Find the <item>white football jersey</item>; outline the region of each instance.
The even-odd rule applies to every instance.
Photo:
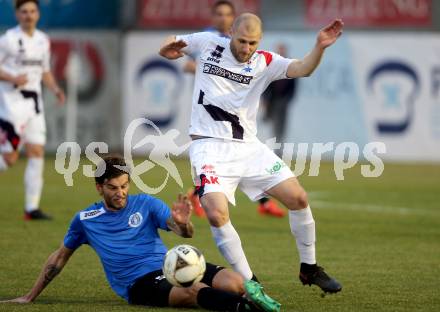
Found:
[[[256,118],[261,95],[272,81],[287,78],[287,69],[292,60],[282,57],[274,52],[257,51],[247,63],[239,63],[233,55],[230,49],[230,39],[207,32],[202,32],[186,35],[177,36],[177,40],[182,40],[188,45],[182,51],[187,54],[198,55],[191,117],[190,134],[211,137],[243,141],[255,141],[257,132]]]
[[[41,96],[41,88],[42,74],[50,70],[50,44],[48,36],[39,30],[35,31],[32,37],[23,32],[20,26],[8,30],[4,35],[0,37],[0,66],[3,72],[16,76],[22,74],[27,75],[28,83],[20,88],[21,90],[32,91]],[[0,81],[0,93],[12,91],[16,87],[5,81]]]

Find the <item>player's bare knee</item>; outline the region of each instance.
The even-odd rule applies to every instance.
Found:
[[[244,280],[242,276],[237,273],[231,271],[230,283],[228,284],[230,288],[229,291],[236,293],[241,295],[245,293],[244,284]]]
[[[174,292],[172,291],[171,297],[169,302],[170,306],[177,307],[193,307],[197,305],[197,295],[200,289],[201,289],[207,286],[206,285],[199,283],[187,288],[173,288]]]
[[[291,195],[288,199],[286,203],[287,208],[290,210],[300,210],[308,207],[308,199],[307,194],[304,189],[301,188],[301,189]]]
[[[44,150],[40,149],[31,149],[26,152],[26,156],[29,158],[43,158],[44,156]]]
[[[208,218],[210,225],[216,227],[220,227],[226,224],[229,220],[229,215],[226,213],[218,209],[214,209],[216,208],[212,209],[206,209],[207,218]]]
[[[197,297],[200,290],[209,286],[203,283],[197,283],[192,286],[188,288],[187,287],[188,293],[187,292],[188,300],[188,306],[193,306],[197,305]]]
[[[213,286],[214,288],[242,295],[245,291],[244,286],[244,281],[243,277],[239,274],[229,269],[223,269],[217,274],[213,280]]]
[[[25,152],[27,157],[30,158],[40,158],[44,157],[44,145],[38,144],[32,144],[30,143],[25,145]]]
[[[185,289],[180,295],[179,301],[173,304],[169,304],[172,306],[179,307],[191,307],[197,304],[197,295],[192,291],[188,289]]]
[[[199,292],[201,288],[209,287],[203,283],[197,283],[189,287],[185,288],[181,287],[173,287],[170,293],[168,302],[171,307],[187,307],[185,308],[195,307],[197,304],[197,297]]]
[[[196,304],[197,300],[197,295],[200,289],[201,289],[207,286],[199,287],[199,284],[196,284],[191,287],[187,288],[187,297],[189,304]]]
[[[308,197],[307,193],[303,188],[298,198],[298,202],[300,209],[302,209],[307,208],[309,204],[308,203]]]
[[[17,161],[19,156],[18,153],[7,153],[2,155],[4,160],[8,167],[10,167],[14,165]]]

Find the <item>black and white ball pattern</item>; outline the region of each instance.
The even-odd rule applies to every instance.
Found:
[[[206,269],[206,264],[203,254],[196,248],[189,245],[178,245],[168,251],[165,257],[163,268],[163,272],[166,278],[173,286],[182,287],[189,287],[198,282],[202,279]]]

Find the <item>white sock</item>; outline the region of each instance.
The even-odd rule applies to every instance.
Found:
[[[43,183],[43,174],[44,158],[29,158],[28,161],[24,176],[25,192],[25,208],[26,212],[31,212],[39,208],[39,205],[42,191]]]
[[[8,169],[8,166],[2,155],[0,155],[0,171],[4,171]]]
[[[301,263],[316,264],[315,245],[315,222],[313,218],[310,206],[307,207],[307,208],[299,210],[289,211],[289,221],[292,234],[296,237],[296,242],[299,253]]]
[[[215,241],[218,248],[221,253],[235,271],[242,275],[245,280],[250,280],[253,275],[241,245],[241,241],[238,234],[232,225],[230,221],[219,228],[211,226],[211,230]]]

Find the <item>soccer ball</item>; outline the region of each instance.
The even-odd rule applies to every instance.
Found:
[[[166,278],[173,286],[182,287],[189,287],[201,280],[206,270],[206,264],[203,254],[196,248],[189,245],[178,245],[168,251],[165,257],[163,268],[163,272]]]

